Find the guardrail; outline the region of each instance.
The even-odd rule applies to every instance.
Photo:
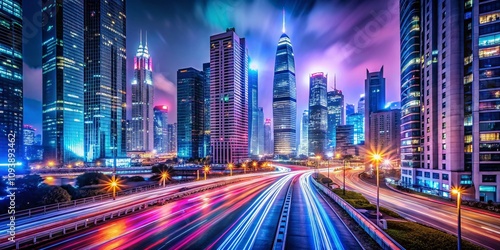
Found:
[[[163,205],[172,200],[180,198],[196,193],[201,192],[240,181],[242,179],[234,179],[236,180],[227,181],[214,184],[185,191],[174,194],[171,194],[164,197],[158,197],[136,204],[110,212],[86,218],[58,227],[49,229],[46,231],[35,234],[25,236],[21,238],[17,239],[15,243],[7,242],[0,244],[0,249],[19,249],[22,247],[27,247],[32,246],[40,242],[48,240],[70,233],[75,232],[81,229],[87,228],[91,225],[96,225],[111,219],[122,216],[145,209],[150,206],[157,205]]]
[[[345,201],[336,194],[331,190],[323,185],[319,183],[312,177],[314,185],[332,199],[348,213],[363,229],[369,236],[373,239],[384,249],[400,249],[404,250],[404,247],[402,246],[372,222],[363,215],[357,211],[354,207]]]
[[[296,178],[292,179],[288,187],[287,193],[285,198],[280,217],[273,246],[272,248],[275,250],[281,250],[285,249],[285,244],[287,232],[289,218],[291,201],[292,197],[292,191],[293,187],[292,186],[295,180],[295,179]]]
[[[105,194],[99,195],[70,201],[52,204],[18,211],[16,211],[16,219],[24,217],[30,217],[35,214],[44,214],[51,211],[57,211],[68,208],[77,207],[77,206],[112,199],[112,193],[107,193]],[[160,188],[163,185],[159,184],[151,184],[153,185],[148,185],[120,191],[116,192],[117,197],[151,190]],[[7,214],[0,214],[0,221],[9,220],[11,215]]]

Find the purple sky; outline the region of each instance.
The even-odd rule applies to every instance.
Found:
[[[399,101],[399,2],[394,0],[374,1],[266,1],[262,0],[246,1],[241,0],[193,1],[181,1],[127,0],[127,25],[128,85],[133,77],[133,58],[139,42],[139,30],[148,31],[149,50],[154,62],[155,105],[168,105],[170,109],[169,122],[176,122],[176,72],[178,68],[193,67],[201,70],[203,62],[209,62],[209,35],[224,32],[227,27],[235,27],[238,35],[247,39],[250,57],[259,64],[259,106],[264,107],[265,118],[272,117],[272,88],[275,51],[281,31],[282,17],[282,7],[286,9],[286,32],[291,38],[294,50],[296,67],[298,114],[299,121],[308,101],[308,74],[320,71],[328,73],[329,86],[333,87],[333,75],[337,74],[337,88],[342,90],[348,103],[357,104],[359,97],[364,91],[364,80],[366,76],[366,69],[377,72],[383,64],[387,87],[387,101]],[[25,99],[25,123],[34,125],[41,133],[41,36],[39,30],[43,24],[36,25],[37,13],[40,8],[38,1],[24,1],[25,33],[26,42],[24,47],[25,59],[24,71],[25,75],[24,89]],[[33,30],[27,30],[26,20],[35,24]]]

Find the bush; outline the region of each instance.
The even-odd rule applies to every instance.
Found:
[[[435,249],[447,249],[452,250],[457,249],[457,237],[439,230],[416,223],[412,222],[391,221],[387,221],[388,228],[386,231],[390,236],[408,250]],[[482,249],[482,248],[462,239],[462,249]]]
[[[133,176],[129,178],[127,178],[127,181],[134,182],[142,182],[146,180],[141,176]]]
[[[59,186],[54,186],[44,185],[39,189],[40,195],[40,205],[45,205],[62,202],[66,202],[71,200],[71,196],[70,195],[66,190]]]
[[[78,199],[79,197],[79,190],[74,187],[73,186],[69,184],[65,184],[60,187],[67,191],[69,195],[70,195],[72,200]]]
[[[102,181],[106,180],[106,176],[102,173],[84,173],[76,178],[76,185],[81,188],[82,187],[100,184]]]

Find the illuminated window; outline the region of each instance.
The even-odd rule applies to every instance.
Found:
[[[500,133],[496,132],[497,133],[488,133],[480,134],[480,141],[495,141],[500,140]]]
[[[500,12],[496,12],[496,13],[487,14],[483,15],[481,15],[479,20],[480,24],[488,23],[490,22],[494,22],[500,20]]]
[[[497,46],[488,48],[480,49],[479,52],[479,57],[482,58],[487,57],[496,56],[500,54],[500,46]]]

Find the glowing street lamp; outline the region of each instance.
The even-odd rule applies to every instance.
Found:
[[[244,170],[245,175],[246,173],[246,167],[247,167],[246,163],[243,163],[242,166]]]
[[[54,165],[54,161],[48,161],[48,165],[49,167],[53,167]]]
[[[319,174],[319,169],[321,158],[322,158],[321,155],[317,155],[315,158],[317,159],[316,176],[317,179]]]
[[[163,171],[162,173],[161,171],[161,180],[163,183],[163,187],[167,186],[166,185],[166,181],[169,177],[170,179],[169,173],[167,171]]]
[[[113,199],[114,200],[116,200],[116,189],[119,188],[119,180],[114,176],[113,175],[109,183],[110,190],[111,189],[112,189]]]
[[[379,165],[382,160],[382,155],[379,153],[375,153],[371,155],[371,159],[373,163],[374,161],[376,168],[376,174],[377,192],[377,200],[376,207],[377,209],[376,214],[377,226],[379,226],[379,217],[380,209],[379,205],[380,199],[379,188],[380,190],[379,173]]]
[[[207,174],[210,170],[210,167],[209,166],[205,166],[204,169],[204,175],[205,181],[207,178]]]
[[[254,161],[252,164],[256,172],[257,168],[256,169],[257,166],[257,162]]]
[[[229,163],[228,166],[228,167],[230,171],[230,176],[234,175],[233,174],[232,171],[234,166],[233,163]]]
[[[457,248],[459,250],[461,250],[461,195],[463,192],[464,191],[462,187],[455,187],[451,189],[451,191],[452,193],[457,195],[457,225],[458,223],[457,232],[457,239],[458,237]]]
[[[99,161],[97,161],[96,164],[98,167],[101,166],[101,162]]]

